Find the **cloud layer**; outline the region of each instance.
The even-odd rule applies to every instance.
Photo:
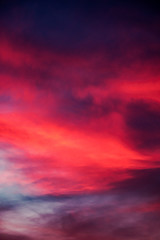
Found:
[[[85,240],[89,239],[128,240],[159,240],[160,236],[159,226],[160,222],[160,196],[159,192],[160,174],[160,79],[159,62],[160,58],[159,31],[159,16],[156,3],[117,1],[53,1],[33,1],[2,1],[0,9],[0,239],[5,240],[13,239],[42,240],[58,239],[63,240]]]

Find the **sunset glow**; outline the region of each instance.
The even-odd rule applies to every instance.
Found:
[[[156,3],[117,1],[41,1],[36,0],[28,1],[7,1],[0,3],[0,240],[152,240],[160,240],[159,226],[160,222],[160,88],[160,45],[159,26],[160,21]]]

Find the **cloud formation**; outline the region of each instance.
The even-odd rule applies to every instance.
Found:
[[[156,3],[119,1],[53,1],[8,1],[1,2],[0,9],[0,226],[0,236],[2,240],[14,239],[49,240],[56,239],[65,240],[69,239],[82,240],[92,239],[127,240],[159,240],[160,236],[159,228],[160,218],[159,192],[160,156],[160,73],[159,16]]]

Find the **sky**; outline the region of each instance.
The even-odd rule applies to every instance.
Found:
[[[116,0],[110,1],[94,0],[67,1],[59,0],[52,1],[44,0],[12,1],[6,0],[0,2],[0,240],[148,240],[160,240],[160,93],[160,17],[158,9],[158,4],[154,1],[134,1]]]

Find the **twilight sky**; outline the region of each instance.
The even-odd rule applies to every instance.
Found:
[[[5,0],[0,2],[0,240],[148,240],[160,240],[160,234],[160,56],[160,16],[158,10],[158,4],[154,1],[118,1],[64,0],[44,1],[40,0],[14,1]]]

